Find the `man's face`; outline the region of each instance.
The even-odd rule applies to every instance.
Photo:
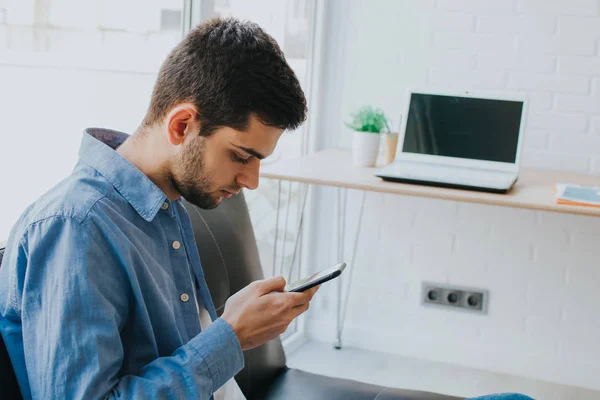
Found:
[[[211,209],[217,207],[223,198],[227,198],[237,193],[244,187],[253,190],[258,186],[259,176],[260,159],[269,156],[273,152],[282,133],[281,129],[267,126],[261,123],[256,117],[252,116],[247,130],[243,132],[227,127],[218,129],[208,138],[193,134],[186,138],[183,149],[178,155],[172,166],[170,179],[173,186],[187,201],[204,209]]]

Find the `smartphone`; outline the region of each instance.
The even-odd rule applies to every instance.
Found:
[[[342,262],[323,270],[308,277],[297,281],[287,285],[284,290],[286,292],[302,292],[316,286],[333,279],[337,277],[342,273],[346,266],[346,263]]]

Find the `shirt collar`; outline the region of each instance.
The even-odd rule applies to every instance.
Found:
[[[95,128],[89,128],[84,131],[79,153],[79,157],[106,178],[115,188],[146,221],[152,221],[167,198],[164,192],[136,167],[114,150],[130,136],[114,130]]]

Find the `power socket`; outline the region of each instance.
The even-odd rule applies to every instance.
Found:
[[[483,314],[487,314],[487,310],[489,294],[488,290],[455,286],[429,282],[423,282],[421,296],[421,301],[423,305],[432,306],[438,306],[446,308],[452,308],[474,312]]]

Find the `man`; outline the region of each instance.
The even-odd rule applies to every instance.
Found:
[[[318,287],[303,293],[283,293],[285,282],[281,276],[253,283],[228,299],[222,317],[218,319],[206,285],[189,218],[180,202],[181,197],[202,208],[213,208],[243,188],[256,189],[260,160],[271,154],[284,130],[297,128],[306,118],[306,101],[297,79],[274,40],[254,24],[230,19],[209,21],[195,29],[170,53],[160,70],[147,114],[138,130],[131,137],[119,132],[101,129],[87,129],[83,136],[79,162],[72,174],[27,209],[12,230],[0,272],[0,327],[25,399],[111,399],[115,398],[208,399],[236,400],[244,397],[232,378],[243,366],[242,350],[256,347],[284,332],[291,321],[306,310]],[[500,395],[494,399],[526,399]]]
[[[297,128],[306,118],[306,101],[298,81],[275,41],[255,24],[226,19],[213,20],[196,28],[170,53],[161,68],[151,98],[149,109],[139,129],[130,137],[120,132],[88,128],[83,135],[79,162],[72,174],[27,209],[11,232],[0,274],[0,329],[7,346],[24,398],[46,399],[163,398],[208,399],[226,383],[227,397],[241,395],[232,378],[243,366],[242,350],[253,348],[280,335],[294,318],[306,311],[317,288],[303,293],[283,293],[285,281],[280,277],[255,282],[228,299],[222,317],[218,319],[204,279],[190,221],[181,203],[181,198],[208,210],[244,188],[255,189],[258,185],[260,161],[271,154],[284,130]]]

